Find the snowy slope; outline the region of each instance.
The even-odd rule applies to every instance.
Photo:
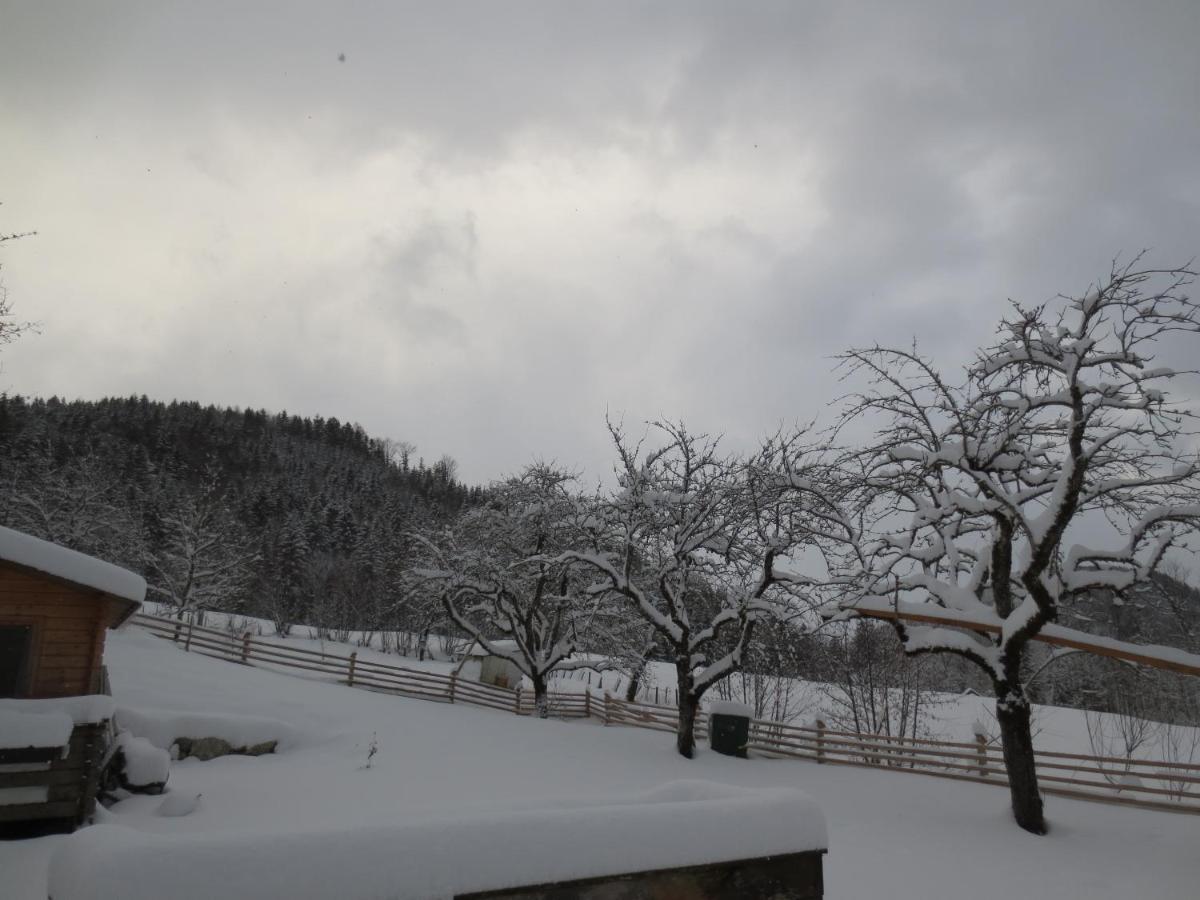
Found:
[[[949,741],[972,741],[978,722],[994,737],[998,734],[994,718],[994,697],[930,692],[927,699],[929,737]],[[361,660],[449,674],[454,667],[452,662],[442,659],[418,660],[358,645],[356,632],[348,644],[310,638],[313,629],[299,625],[287,639],[274,636],[274,626],[266,620],[233,617],[239,628],[248,627],[268,640],[311,651],[324,651],[344,658],[354,651]],[[1087,715],[1080,709],[1033,704],[1034,743],[1037,750],[1097,755],[1089,740]],[[563,673],[551,683],[554,691],[583,692],[590,682],[592,694],[599,696],[606,690],[614,696],[623,696],[627,683],[626,677],[618,672],[591,673],[577,671]],[[797,724],[810,722],[821,714],[822,704],[828,703],[817,683],[796,680],[793,694]],[[648,664],[643,686],[674,689],[675,667],[670,663],[653,661]],[[1159,743],[1162,734],[1151,733],[1135,755],[1140,758],[1165,758]],[[208,627],[224,628],[230,615],[212,611],[205,616]],[[1113,731],[1112,717],[1093,713]],[[715,690],[708,695],[706,705],[719,699]],[[664,692],[662,702],[669,705],[675,694],[668,700]],[[525,688],[532,690],[526,679]]]
[[[112,635],[107,658],[118,703],[154,718],[154,710],[170,710],[170,715],[239,716],[287,729],[287,748],[276,756],[173,763],[170,788],[176,797],[201,797],[190,816],[155,816],[163,797],[134,797],[117,805],[103,820],[162,835],[263,835],[410,823],[476,811],[497,814],[567,801],[582,802],[651,789],[673,780],[695,778],[748,787],[796,787],[816,798],[828,821],[830,849],[826,862],[827,897],[849,900],[872,896],[927,898],[1194,898],[1200,877],[1200,818],[1047,798],[1052,835],[1036,839],[1013,826],[1003,789],[869,770],[822,766],[801,761],[728,759],[704,750],[690,763],[676,755],[669,735],[584,721],[541,721],[492,711],[397,698],[209,660],[133,630]],[[9,900],[46,897],[46,860],[65,837],[0,844],[0,897]],[[373,734],[379,749],[370,768],[364,768]]]

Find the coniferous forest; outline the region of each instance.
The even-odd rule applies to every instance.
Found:
[[[449,456],[428,464],[406,443],[369,437],[360,425],[328,419],[151,400],[144,396],[85,401],[0,396],[0,523],[130,567],[145,574],[153,597],[181,610],[219,608],[271,618],[284,629],[299,620],[337,629],[353,620],[354,626],[428,627],[428,623],[408,621],[398,591],[411,532],[443,522],[480,499],[483,491],[460,484]]]

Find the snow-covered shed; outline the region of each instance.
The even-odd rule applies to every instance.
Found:
[[[468,649],[454,670],[454,674],[463,679],[514,689],[520,686],[523,676],[521,670],[510,660],[504,657],[493,655],[480,642],[475,642]],[[516,650],[516,642],[511,640],[494,640],[489,642],[494,648],[503,652]]]
[[[127,570],[61,546],[0,526],[0,698],[51,698],[101,693],[102,663],[106,629],[116,627],[137,611],[147,588],[143,578]]]
[[[116,747],[112,698],[106,695],[102,665],[106,630],[120,624],[136,611],[145,595],[146,582],[136,574],[97,559],[8,528],[0,527],[0,827],[28,827],[36,823],[71,829],[92,816],[100,781]]]

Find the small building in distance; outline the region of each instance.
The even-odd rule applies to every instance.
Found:
[[[520,687],[523,677],[521,670],[510,660],[503,657],[492,655],[480,642],[475,642],[468,649],[454,671],[456,676],[469,680],[511,689]],[[497,649],[504,651],[516,650],[516,642],[511,640],[492,640],[491,645]]]
[[[106,632],[128,619],[138,608],[146,592],[146,581],[132,572],[72,550],[5,527],[0,527],[0,829],[45,825],[57,829],[74,827],[92,816],[100,780],[115,751],[114,708],[103,665]]]

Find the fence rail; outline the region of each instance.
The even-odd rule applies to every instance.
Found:
[[[356,651],[348,655],[283,645],[255,637],[250,632],[240,635],[179,620],[137,613],[132,622],[156,636],[178,644],[190,652],[254,667],[290,669],[327,677],[351,686],[439,702],[468,704],[524,715],[533,713],[533,697],[528,693],[419,669],[358,658]],[[583,695],[555,693],[550,696],[550,714],[563,718],[592,716],[590,698]]]
[[[138,613],[132,621],[156,636],[175,642],[188,651],[249,666],[296,669],[364,689],[445,703],[463,703],[521,715],[535,714],[532,694],[443,674],[344,655],[283,645],[246,634],[240,635],[183,621]],[[799,725],[752,719],[747,748],[764,757],[807,759],[821,764],[861,766],[1007,787],[1001,748],[980,737],[974,743],[866,734],[827,728],[823,722]],[[1200,761],[1141,760],[1046,751],[1035,751],[1039,781],[1045,794],[1200,815]],[[586,688],[582,693],[549,692],[550,715],[561,718],[597,718],[607,725],[623,725],[675,733],[679,716],[676,707],[620,700],[606,693],[600,698]],[[697,716],[696,738],[707,738],[707,716]]]

